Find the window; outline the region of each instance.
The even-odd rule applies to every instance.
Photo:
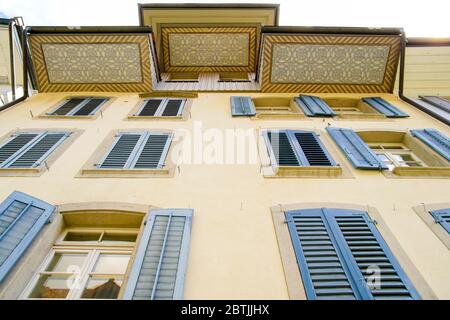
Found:
[[[449,162],[446,157],[450,157],[450,143],[448,139],[436,130],[428,129],[413,130],[409,133],[392,131],[361,131],[357,133],[350,129],[328,127],[327,131],[356,169],[363,169],[382,170],[388,177],[399,176],[418,176],[423,175],[428,176],[445,177],[450,175],[450,169]]]
[[[450,112],[450,97],[429,96],[428,96],[420,96],[419,98],[424,101],[430,104],[443,110],[448,111]]]
[[[308,117],[325,117],[352,118],[360,119],[367,118],[373,119],[392,118],[398,118],[407,117],[408,115],[387,101],[379,97],[374,97],[358,99],[344,98],[321,98],[316,96],[301,95],[294,99]]]
[[[292,98],[276,97],[259,97],[253,98],[246,96],[233,96],[231,99],[231,106],[232,116],[254,116],[255,119],[291,118],[303,118],[304,114],[300,110]]]
[[[450,203],[438,203],[434,204],[423,204],[412,208],[416,213],[443,244],[450,250]]]
[[[98,97],[75,97],[66,99],[60,104],[52,111],[45,114],[48,116],[71,117],[86,117],[95,115],[98,110],[109,100],[108,98]]]
[[[271,165],[280,176],[292,172],[297,174],[302,171],[306,174],[311,174],[315,169],[316,173],[322,171],[331,176],[341,174],[342,170],[336,163],[327,150],[315,132],[298,130],[264,130],[263,135],[270,159]]]
[[[308,299],[355,299],[359,300],[386,299],[420,299],[420,296],[367,212],[358,210],[331,208],[293,210],[285,212],[285,216],[289,233],[305,291]],[[373,277],[376,273],[380,277]]]
[[[12,170],[35,169],[38,173],[40,167],[57,149],[72,133],[70,132],[44,131],[30,131],[11,134],[0,146],[0,170],[10,171]]]
[[[169,75],[169,80],[164,81],[166,82],[198,82],[199,76],[199,74],[197,73],[173,73]]]
[[[174,172],[174,164],[170,161],[166,161],[173,137],[173,133],[168,131],[137,131],[135,132],[123,132],[109,136],[102,145],[83,168],[81,174],[84,176],[95,175],[114,176],[118,174],[132,177],[141,174],[148,176],[166,176]]]
[[[248,73],[240,72],[222,72],[224,73],[219,73],[219,82],[250,82]]]
[[[182,119],[187,112],[187,100],[183,98],[151,98],[145,99],[139,107],[132,114],[129,118],[134,119],[139,118],[152,119]]]
[[[430,213],[433,217],[436,222],[439,223],[450,235],[450,208],[445,208],[447,209],[442,209],[430,211]]]
[[[65,230],[42,265],[24,294],[24,298],[41,299],[118,299],[131,257],[138,231],[137,229],[101,229],[81,228],[73,229],[69,228]]]

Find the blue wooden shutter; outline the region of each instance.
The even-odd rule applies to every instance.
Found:
[[[31,145],[27,147],[24,151],[20,153],[11,161],[5,167],[14,168],[31,168],[39,166],[70,134],[71,133],[55,132],[46,132],[36,141]]]
[[[165,105],[164,109],[161,114],[163,116],[177,116],[181,114],[184,105],[185,99],[168,99],[166,104]]]
[[[253,102],[251,98],[252,97],[242,96],[232,96],[231,99],[231,110],[232,116],[252,116],[256,115],[256,110]]]
[[[322,208],[320,209],[307,209],[287,212],[286,216],[291,237],[307,294],[310,299],[390,299],[420,299],[419,295],[368,215],[367,212],[347,209]],[[380,277],[378,286],[368,283],[375,270],[380,271]]]
[[[377,156],[363,140],[351,129],[338,128],[328,127],[327,130],[330,135],[346,156],[351,162],[355,168],[364,169],[387,169],[386,165],[380,161]]]
[[[4,167],[9,160],[15,157],[20,151],[25,149],[29,145],[32,143],[33,139],[37,138],[39,134],[37,133],[18,133],[20,134],[15,134],[11,136],[11,138],[6,141],[0,148],[0,167]]]
[[[161,104],[164,100],[163,98],[153,99],[154,98],[146,100],[143,106],[139,112],[138,111],[138,116],[155,116],[157,111]]]
[[[449,100],[442,97],[436,96],[419,96],[420,99],[426,102],[443,110],[446,111],[450,112],[450,102]]]
[[[139,169],[143,169],[162,168],[168,152],[172,138],[171,134],[164,134],[150,133],[147,138],[147,139],[143,145],[142,149],[138,151],[137,159],[133,167]]]
[[[73,98],[69,99],[61,106],[50,114],[54,115],[62,115],[60,116],[66,115],[73,110],[85,100],[84,98]]]
[[[435,129],[418,129],[414,130],[410,130],[413,137],[416,137],[422,141],[450,162],[450,139],[442,134],[442,133]]]
[[[76,111],[72,114],[75,116],[87,116],[95,114],[96,111],[100,108],[102,104],[106,102],[109,99],[103,98],[89,98],[87,102],[83,105]]]
[[[142,138],[142,133],[122,133],[117,136],[115,141],[112,147],[104,159],[99,165],[100,168],[120,169],[124,169],[129,161],[138,143]]]
[[[437,223],[441,224],[441,225],[450,235],[450,208],[444,208],[446,209],[441,209],[432,211],[430,212],[433,217]]]
[[[320,140],[317,134],[309,131],[289,130],[289,134],[295,138],[295,140],[298,144],[299,148],[297,148],[298,152],[303,154],[306,159],[305,166],[332,166],[336,165],[336,164]]]
[[[286,131],[275,131],[269,130],[266,134],[268,146],[269,152],[271,159],[273,165],[284,166],[300,166],[302,163],[297,154],[294,150],[294,147],[291,142]]]
[[[0,284],[10,270],[19,259],[32,242],[35,237],[47,222],[55,210],[54,206],[25,194],[20,192],[14,191],[0,206]]]
[[[363,98],[362,100],[366,103],[368,104],[379,112],[383,114],[387,117],[397,118],[408,117],[410,116],[393,105],[383,99],[379,97],[370,97],[368,98]]]
[[[137,248],[135,257],[126,287],[124,295],[124,299],[143,300],[178,299],[182,299],[190,238],[193,210],[189,209],[159,209],[157,210],[151,210]]]
[[[337,115],[328,104],[322,99],[320,97],[304,95],[300,95],[300,96],[295,98],[295,100],[302,109],[304,113],[308,116],[313,117],[331,117]]]

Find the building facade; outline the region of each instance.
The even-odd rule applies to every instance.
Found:
[[[139,5],[141,27],[24,28],[30,61],[29,70],[36,83],[34,95],[0,112],[0,285],[0,299],[450,299],[450,130],[447,124],[401,99],[395,85],[405,48],[405,35],[401,29],[328,28],[278,27],[278,5]],[[447,91],[425,93],[448,102]],[[441,46],[439,52],[450,52]]]

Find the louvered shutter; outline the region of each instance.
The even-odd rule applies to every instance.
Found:
[[[418,129],[414,130],[410,130],[413,137],[416,137],[426,144],[450,162],[450,139],[442,134],[442,133],[435,129]]]
[[[450,101],[444,98],[437,96],[419,96],[420,99],[437,107],[445,111],[446,111],[450,112]]]
[[[450,235],[450,208],[444,208],[446,209],[441,209],[432,211],[430,212],[433,217],[437,223],[441,224],[441,225]]]
[[[368,98],[363,98],[362,100],[369,105],[387,117],[397,118],[408,117],[410,116],[393,105],[383,99],[379,97],[370,97]]]
[[[163,111],[162,112],[162,116],[176,116],[180,114],[182,110],[182,107],[184,103],[184,100],[182,99],[168,99],[168,100]]]
[[[322,99],[320,97],[304,95],[300,95],[300,96],[295,98],[296,103],[301,107],[303,111],[307,116],[314,117],[331,117],[337,115],[328,104]]]
[[[231,110],[232,116],[252,116],[256,115],[256,110],[253,102],[251,98],[252,97],[242,96],[232,96],[231,99]]]
[[[355,168],[364,169],[387,169],[386,165],[380,161],[377,156],[370,148],[352,129],[338,128],[328,127],[327,130],[330,135],[336,143],[346,156],[351,162]]]
[[[148,99],[138,114],[138,116],[155,116],[156,113],[159,107],[163,101],[164,99],[160,98],[162,99]]]
[[[301,162],[294,150],[294,148],[288,137],[287,132],[281,131],[277,132],[269,131],[268,130],[267,135],[268,142],[272,151],[270,152],[272,160],[276,164],[280,166],[300,166]]]
[[[56,207],[45,202],[20,192],[14,191],[0,206],[0,284],[5,277],[32,242],[35,237],[38,233],[49,220]]]
[[[73,115],[78,116],[88,116],[93,114],[98,110],[101,105],[107,101],[107,99],[99,98],[91,98],[87,103],[83,105],[80,109],[73,113]]]
[[[170,143],[171,137],[169,134],[150,134],[147,139],[141,151],[140,152],[136,162],[134,168],[142,169],[149,168],[161,168],[164,163]]]
[[[74,109],[81,103],[86,99],[83,98],[73,98],[69,99],[60,107],[56,110],[51,113],[53,115],[66,115],[71,111]]]
[[[309,299],[397,299],[420,299],[419,295],[384,240],[367,213],[362,211],[330,208],[309,209],[287,212],[286,216],[297,259],[307,294]],[[378,273],[378,282],[373,282],[374,276]]]
[[[99,166],[101,168],[124,169],[129,161],[134,152],[139,141],[141,140],[142,134],[138,133],[134,134],[130,133],[121,133],[116,139],[113,146]]]
[[[41,138],[36,141],[7,165],[7,167],[14,168],[31,168],[39,166],[69,135],[68,133],[56,133],[48,132],[43,134]]]
[[[316,133],[312,132],[304,131],[290,131],[289,133],[294,136],[296,141],[299,145],[300,148],[297,148],[298,152],[303,154],[302,159],[306,158],[303,164],[305,166],[331,166],[335,165],[335,163],[320,140]]]
[[[8,160],[12,158],[17,154],[34,139],[40,134],[37,133],[19,133],[21,134],[16,134],[12,136],[9,140],[0,147],[0,167],[3,167],[8,161]]]
[[[138,245],[135,257],[124,294],[124,299],[142,300],[183,299],[183,294],[184,280],[186,271],[193,211],[190,209],[160,209],[151,211]]]

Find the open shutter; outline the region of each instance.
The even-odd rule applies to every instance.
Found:
[[[124,299],[142,300],[183,299],[183,291],[185,274],[186,270],[193,210],[189,209],[160,209],[151,211],[140,239],[131,271],[124,294]]]
[[[435,129],[418,129],[414,130],[410,130],[413,137],[416,137],[426,144],[450,162],[450,139]]]
[[[446,111],[450,112],[450,101],[442,97],[436,96],[419,96],[420,99],[443,110]]]
[[[242,96],[232,96],[231,99],[231,110],[232,116],[252,116],[256,115],[256,110],[253,102],[251,98],[252,97]]]
[[[432,211],[430,212],[433,217],[437,223],[441,224],[441,225],[450,235],[450,208],[444,208],[446,209],[441,209]]]
[[[314,117],[331,117],[337,115],[328,104],[322,99],[320,97],[304,95],[300,95],[300,96],[295,98],[296,103],[301,107],[303,111],[307,116]]]
[[[88,116],[93,114],[99,109],[101,105],[107,101],[109,99],[97,98],[91,98],[87,103],[83,105],[80,109],[73,113],[74,116]]]
[[[21,134],[16,134],[12,136],[9,140],[0,147],[0,167],[3,167],[11,159],[28,145],[40,134],[36,133],[19,133]]]
[[[137,157],[137,160],[133,167],[139,169],[154,168],[159,168],[163,167],[171,141],[171,134],[162,134],[150,133],[147,139],[139,153]]]
[[[74,109],[81,103],[86,99],[82,98],[72,98],[70,99],[69,99],[61,106],[56,110],[51,113],[53,115],[66,115]]]
[[[323,145],[316,133],[307,131],[289,131],[289,134],[294,136],[296,141],[299,145],[298,151],[302,153],[306,159],[305,166],[331,166],[336,165],[334,161]]]
[[[329,208],[321,208],[319,209],[306,209],[287,212],[286,217],[290,234],[307,295],[309,299],[362,299],[366,300],[377,299],[420,299],[420,297],[366,212],[353,210]],[[373,278],[378,272],[379,278]]]
[[[379,112],[383,114],[387,117],[397,118],[408,117],[410,116],[393,105],[383,99],[379,97],[370,97],[368,98],[363,98],[362,101],[368,104]]]
[[[336,143],[346,156],[351,162],[355,168],[364,169],[387,169],[386,165],[380,161],[376,155],[364,141],[351,129],[327,127],[327,131]]]
[[[165,99],[162,98],[158,99],[147,99],[144,105],[138,114],[138,116],[155,116],[156,113],[159,107],[164,100]]]
[[[123,169],[129,161],[134,152],[135,149],[143,134],[137,133],[123,133],[118,135],[111,149],[107,154],[103,161],[99,165],[100,168]]]
[[[184,104],[184,99],[168,99],[164,109],[162,112],[162,116],[178,116],[180,113],[181,115],[182,108]]]
[[[288,135],[286,131],[267,131],[267,141],[270,146],[268,146],[270,149],[269,153],[271,157],[271,160],[274,165],[283,166],[300,166],[301,162],[294,150],[294,147],[290,141]]]
[[[31,168],[39,166],[69,135],[68,133],[48,132],[44,134],[36,141],[24,151],[20,153],[17,157],[7,165],[7,167],[14,168]]]
[[[14,191],[0,206],[0,284],[10,270],[19,259],[32,242],[35,237],[49,219],[55,210],[55,207],[45,202],[20,192]]]

